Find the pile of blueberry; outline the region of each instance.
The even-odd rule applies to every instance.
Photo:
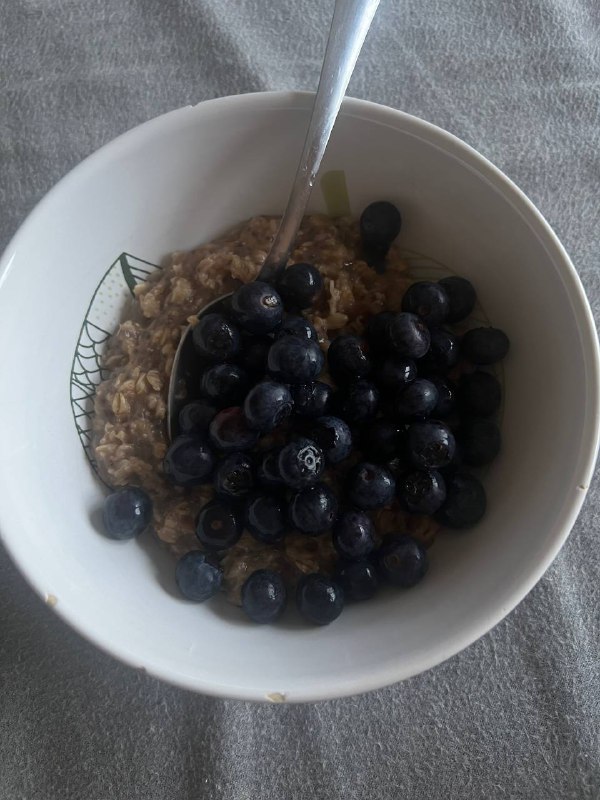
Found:
[[[301,313],[314,304],[322,290],[322,276],[313,265],[301,263],[288,267],[275,286],[259,281],[243,285],[233,295],[225,312],[202,315],[192,333],[198,360],[198,398],[181,409],[178,433],[164,459],[164,474],[175,486],[188,487],[211,482],[216,498],[199,510],[196,532],[201,549],[187,553],[176,565],[176,580],[184,597],[201,602],[218,592],[224,579],[220,559],[239,540],[244,530],[266,545],[278,546],[290,529],[307,536],[330,535],[339,558],[335,576],[316,573],[301,577],[296,590],[296,604],[302,616],[314,624],[328,624],[340,615],[345,600],[362,601],[374,596],[381,581],[404,589],[417,584],[428,570],[427,552],[421,543],[405,533],[389,532],[377,547],[372,512],[396,501],[409,513],[434,516],[446,528],[466,528],[478,522],[486,510],[486,496],[480,480],[468,470],[488,464],[500,450],[500,432],[493,418],[501,403],[501,386],[486,368],[506,356],[510,343],[502,330],[478,327],[460,337],[448,327],[469,317],[477,298],[468,280],[456,276],[413,284],[404,295],[400,311],[378,313],[367,320],[364,337],[346,333],[334,338],[325,356],[313,327]],[[250,574],[242,588],[242,606],[252,620],[265,624],[278,618],[286,603],[286,585],[281,574],[263,569]],[[105,509],[106,530],[118,539],[136,534],[150,523],[150,499],[138,488],[124,488],[107,498]],[[399,213],[390,203],[374,203],[360,218],[363,244],[380,264],[399,228]],[[265,446],[275,438],[281,442],[277,447]]]

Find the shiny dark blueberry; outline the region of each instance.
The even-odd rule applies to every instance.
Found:
[[[263,432],[269,432],[281,424],[291,415],[293,408],[293,400],[289,389],[283,384],[272,381],[264,381],[255,385],[247,395],[244,404],[244,413],[250,427]]]
[[[373,375],[373,379],[382,391],[398,391],[413,382],[417,377],[417,368],[415,362],[411,359],[390,356],[383,359],[375,368]]]
[[[202,508],[199,514],[196,527],[196,535],[201,544],[208,550],[221,550],[230,548],[238,541],[242,533],[242,524],[236,512],[229,505],[217,500],[208,503]]]
[[[286,308],[291,311],[297,311],[311,307],[317,300],[323,289],[323,280],[319,271],[315,266],[305,263],[297,263],[286,268],[278,279],[277,286]]]
[[[163,462],[163,471],[165,475],[172,483],[182,486],[191,486],[198,485],[207,481],[214,467],[214,459],[213,452],[204,439],[196,435],[180,435],[173,441],[168,449]]]
[[[268,353],[273,341],[269,336],[254,336],[248,335],[242,339],[242,346],[240,355],[238,360],[249,375],[261,377],[267,372],[267,363]]]
[[[361,214],[359,224],[361,241],[368,261],[376,266],[380,266],[381,262],[385,257],[391,244],[401,230],[402,220],[399,210],[391,203],[387,201],[377,201],[368,205]]]
[[[415,467],[428,469],[440,469],[450,464],[454,456],[456,448],[455,438],[448,426],[440,421],[431,420],[426,422],[417,422],[410,425],[407,434],[407,447],[409,456]]]
[[[152,517],[152,501],[145,491],[137,487],[125,487],[117,490],[105,498],[103,506],[103,521],[105,534],[113,539],[123,540],[132,538],[143,532],[150,524]]]
[[[472,285],[467,279],[457,276],[450,276],[439,281],[440,286],[444,289],[448,299],[448,313],[446,319],[448,323],[455,323],[464,319],[470,315],[474,308],[476,301],[476,292]]]
[[[205,370],[202,376],[200,386],[202,394],[213,403],[221,408],[238,404],[243,401],[250,384],[247,373],[240,367],[234,364],[223,363],[215,365]]]
[[[345,387],[340,393],[338,411],[340,416],[350,423],[356,423],[363,422],[375,416],[378,408],[380,396],[378,389],[373,383],[365,379],[361,379]]]
[[[337,383],[348,382],[367,376],[371,369],[371,361],[368,354],[366,342],[359,337],[351,334],[341,334],[333,339],[329,348],[327,355],[330,372]]]
[[[403,297],[401,307],[403,311],[418,315],[428,326],[433,327],[438,326],[446,320],[449,310],[449,300],[443,287],[437,283],[426,281],[421,281],[409,286]]]
[[[398,496],[405,509],[412,513],[430,515],[436,512],[444,503],[446,496],[446,490],[444,478],[437,470],[415,470],[403,476],[398,482],[397,489]]]
[[[249,427],[241,407],[235,406],[220,411],[214,418],[209,427],[209,439],[216,448],[224,452],[230,452],[248,450],[255,446],[259,436],[258,432]]]
[[[467,414],[478,417],[489,417],[497,411],[501,403],[501,388],[497,379],[491,374],[481,371],[477,371],[469,374],[462,375],[459,384],[459,403],[462,411]]]
[[[286,335],[292,335],[302,339],[313,341],[318,344],[318,336],[316,331],[312,324],[302,316],[290,315],[286,315],[282,324],[276,333],[275,338],[279,338]]]
[[[375,527],[369,516],[365,512],[349,510],[343,513],[335,523],[332,536],[333,544],[340,557],[347,560],[358,561],[367,557],[375,549]]]
[[[457,390],[455,385],[450,379],[439,376],[433,375],[429,379],[435,386],[438,392],[438,400],[431,415],[434,419],[444,419],[451,415],[456,410],[457,402]]]
[[[315,442],[307,438],[299,437],[289,443],[281,449],[278,460],[279,474],[286,485],[294,489],[301,489],[317,481],[323,472],[325,465],[325,457],[322,451]]]
[[[399,392],[395,398],[394,407],[396,415],[402,419],[425,419],[431,415],[438,401],[438,391],[434,384],[427,379],[419,378]]]
[[[390,324],[395,316],[393,312],[381,312],[370,317],[367,322],[365,333],[365,337],[372,351],[375,356],[380,356],[387,352],[391,347],[390,332]]]
[[[214,484],[216,494],[226,500],[240,500],[247,496],[254,487],[254,463],[248,454],[240,452],[236,452],[225,457],[218,465],[215,472]]]
[[[346,458],[352,452],[352,435],[349,427],[344,421],[339,418],[331,416],[322,416],[309,426],[309,437],[320,447],[329,463],[336,464]]]
[[[257,471],[257,478],[259,483],[263,486],[269,488],[281,488],[283,485],[283,481],[279,472],[279,455],[282,448],[275,448],[264,453],[260,460]]]
[[[283,336],[275,341],[270,349],[268,357],[268,368],[273,377],[285,383],[294,384],[306,383],[318,377],[324,365],[324,356],[322,350],[315,342],[301,339],[295,336]]]
[[[335,578],[343,589],[346,600],[357,602],[361,602],[372,598],[377,592],[379,584],[376,568],[370,561],[351,561],[349,562],[341,562],[336,571]]]
[[[193,329],[192,336],[195,349],[202,358],[214,362],[224,362],[235,358],[240,349],[240,334],[238,328],[223,315],[216,313],[211,313],[201,317]]]
[[[344,596],[343,589],[333,580],[324,575],[317,573],[312,573],[302,577],[298,583],[296,591],[296,604],[301,615],[311,623],[319,625],[327,625],[339,617],[344,607]]]
[[[402,534],[387,536],[378,551],[376,557],[377,568],[381,577],[387,582],[399,588],[409,588],[417,584],[426,574],[428,567],[428,560],[425,548],[418,542],[410,536]]]
[[[426,355],[430,345],[430,332],[424,321],[416,315],[408,312],[402,312],[395,315],[389,325],[389,331],[391,346],[396,355],[404,358],[419,359]]]
[[[379,508],[389,504],[394,497],[396,486],[396,481],[390,470],[383,466],[368,462],[361,462],[351,469],[347,476],[346,489],[346,494],[348,502],[361,509],[368,510]]]
[[[331,386],[321,381],[315,381],[310,383],[296,384],[291,386],[291,391],[294,402],[294,412],[301,417],[312,418],[316,418],[326,415],[330,409],[332,400],[333,390]]]
[[[178,419],[180,433],[185,434],[205,434],[208,430],[209,425],[217,412],[217,408],[214,404],[207,400],[200,400],[200,401],[189,403],[181,409]]]
[[[436,518],[442,525],[451,528],[464,528],[473,526],[483,517],[487,505],[485,490],[477,478],[465,472],[458,472],[446,480],[446,488],[447,494],[445,503],[437,513]]]
[[[231,300],[231,310],[238,324],[246,331],[256,334],[264,334],[272,331],[279,327],[283,318],[283,305],[280,295],[273,287],[263,281],[253,281],[238,288],[233,294]]]
[[[478,467],[489,463],[499,454],[501,443],[501,435],[497,424],[490,419],[473,419],[465,422],[457,432],[457,440],[462,461],[467,465]]]
[[[330,530],[337,516],[338,508],[337,498],[333,492],[326,484],[318,483],[301,490],[293,495],[290,502],[289,512],[292,525],[304,534],[316,535]]]
[[[403,445],[404,434],[402,427],[392,421],[383,418],[374,420],[363,427],[361,431],[360,448],[363,455],[367,460],[377,463],[388,462],[396,457]]]
[[[186,599],[196,602],[203,602],[213,596],[220,590],[223,579],[223,573],[222,569],[210,554],[198,550],[189,552],[181,557],[177,562],[175,574],[176,582],[181,593]]]
[[[457,337],[452,333],[443,328],[434,328],[430,330],[430,349],[419,365],[419,370],[431,374],[444,373],[453,368],[458,362],[460,358],[460,349]]]
[[[279,573],[270,570],[262,569],[254,572],[247,578],[242,587],[241,592],[242,607],[246,614],[255,622],[261,624],[268,624],[277,620],[283,612],[286,604],[287,596],[286,588],[283,579]]]
[[[461,351],[465,358],[477,365],[489,365],[501,360],[507,355],[510,345],[509,339],[502,330],[491,327],[486,328],[480,327],[469,331],[464,335],[461,344]]]
[[[246,505],[245,516],[246,527],[255,538],[263,543],[270,544],[278,542],[283,538],[285,531],[285,517],[280,498],[267,494],[255,494],[249,498]]]

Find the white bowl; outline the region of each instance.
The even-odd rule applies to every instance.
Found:
[[[403,245],[439,261],[473,281],[489,318],[509,333],[513,346],[506,363],[502,454],[485,477],[490,509],[481,524],[467,533],[441,535],[432,550],[429,575],[419,587],[348,609],[334,625],[322,629],[288,625],[261,627],[245,623],[235,611],[186,603],[173,590],[173,561],[149,540],[123,544],[104,539],[93,527],[93,513],[102,496],[75,429],[70,400],[71,366],[83,319],[101,278],[122,252],[156,264],[167,253],[206,241],[235,223],[259,213],[281,213],[290,186],[306,126],[311,95],[274,93],[229,97],[174,111],[126,133],[83,162],[56,186],[31,214],[5,252],[0,267],[0,527],[5,545],[29,581],[66,621],[101,647],[130,664],[176,684],[210,694],[255,699],[302,701],[347,695],[386,685],[427,669],[463,649],[503,618],[536,583],[564,543],[583,501],[594,464],[598,439],[598,348],[592,316],[576,272],[552,230],[525,196],[484,158],[450,134],[399,111],[357,100],[345,100],[322,170],[344,170],[354,215],[375,198],[394,200],[404,213]],[[125,283],[118,268],[94,305],[97,320],[111,320]],[[310,210],[325,209],[321,190],[314,189]]]

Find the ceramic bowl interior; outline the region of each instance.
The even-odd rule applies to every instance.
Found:
[[[486,632],[522,599],[544,572],[570,531],[587,489],[598,441],[598,360],[595,328],[579,280],[557,238],[523,194],[485,159],[451,135],[401,112],[356,100],[345,100],[323,167],[323,174],[343,173],[351,212],[356,215],[373,199],[392,199],[404,212],[402,244],[418,262],[421,255],[473,280],[489,320],[508,331],[514,346],[504,366],[503,450],[485,478],[490,508],[482,523],[469,532],[441,535],[432,550],[428,579],[408,593],[385,592],[376,600],[348,609],[332,627],[306,629],[289,618],[277,627],[252,626],[226,604],[195,606],[177,597],[171,560],[150,538],[122,545],[98,534],[94,519],[103,494],[84,451],[98,357],[131,288],[172,250],[193,247],[256,213],[281,213],[293,176],[310,110],[310,95],[277,93],[224,98],[175,111],[132,130],[91,156],[57,185],[35,209],[7,249],[0,266],[0,436],[0,528],[5,545],[34,588],[70,623],[101,647],[134,666],[190,689],[224,696],[295,701],[334,697],[375,688],[408,677],[444,660]],[[329,210],[321,186],[314,190],[310,210]],[[328,193],[330,211],[342,196]]]

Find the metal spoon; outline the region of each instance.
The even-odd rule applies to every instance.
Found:
[[[302,219],[332,130],[351,75],[380,0],[336,0],[333,17],[315,100],[303,150],[287,205],[269,252],[256,280],[273,282],[286,266]],[[193,326],[188,326],[182,336],[174,358],[168,394],[168,432],[171,439],[175,436],[177,429],[177,417],[184,398],[180,388],[186,386],[186,379],[193,374],[194,352],[191,332]],[[217,311],[219,307],[230,295],[225,295],[213,301],[199,311],[198,316]]]

